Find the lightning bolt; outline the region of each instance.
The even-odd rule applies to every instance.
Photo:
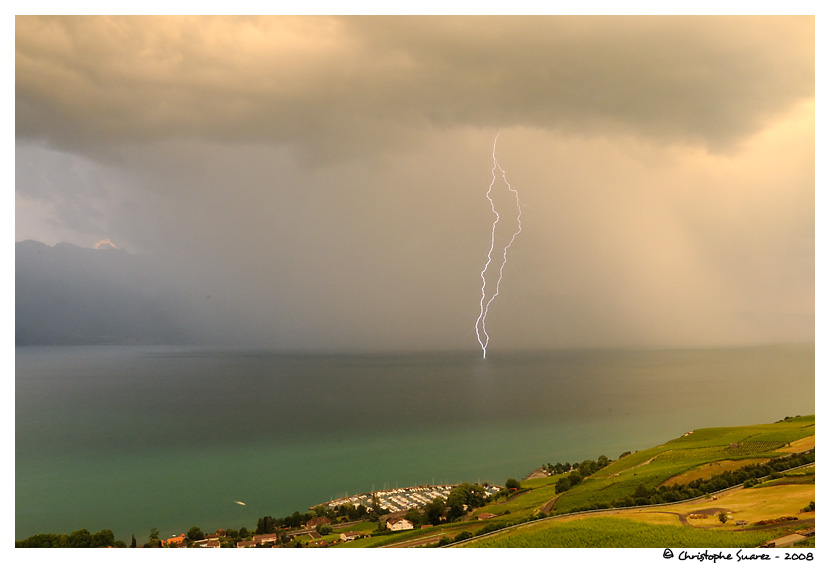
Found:
[[[485,265],[480,275],[482,282],[480,306],[480,314],[476,322],[475,328],[478,340],[483,352],[483,358],[486,359],[486,354],[489,338],[485,325],[489,307],[498,295],[501,283],[509,249],[522,229],[521,218],[521,207],[517,190],[512,187],[506,178],[506,172],[500,166],[496,157],[496,147],[500,132],[494,140],[492,154],[493,162],[492,179],[486,195],[495,218],[492,225],[490,247]],[[486,274],[493,261],[492,257],[495,249],[496,229],[500,219],[500,215],[496,209],[495,204],[491,196],[497,177],[497,170],[508,189],[515,197],[517,209],[517,228],[514,232],[508,244],[504,247],[495,290],[487,301]]]

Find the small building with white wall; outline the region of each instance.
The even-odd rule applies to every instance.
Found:
[[[393,531],[397,531],[410,530],[414,529],[412,522],[403,518],[393,517],[386,521],[387,528]]]

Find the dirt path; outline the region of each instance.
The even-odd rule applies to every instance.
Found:
[[[650,511],[647,513],[667,514],[677,516],[681,524],[685,525],[689,525],[686,515],[678,512],[666,511]]]
[[[541,512],[548,514],[554,509],[561,495],[557,495],[549,501],[541,508]]]

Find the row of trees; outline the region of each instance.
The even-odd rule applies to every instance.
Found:
[[[555,464],[548,463],[543,466],[549,476],[560,474],[568,473],[573,470],[579,469],[582,470],[584,469],[583,476],[593,473],[606,466],[610,463],[609,459],[605,455],[601,455],[597,460],[593,460],[589,459],[579,463],[572,464],[568,462],[563,463],[559,462]],[[626,452],[619,457],[631,454]]]
[[[605,467],[611,462],[606,456],[602,455],[596,460],[587,459],[580,463],[572,465],[568,475],[559,479],[556,484],[556,492],[559,493],[567,491],[572,487],[579,484],[583,479]],[[568,467],[570,464],[566,464]]]
[[[15,541],[15,547],[26,548],[86,548],[109,547],[128,547],[123,541],[116,541],[113,532],[108,529],[104,529],[98,532],[91,533],[86,529],[82,529],[74,531],[70,534],[37,534],[23,540]]]
[[[428,525],[436,525],[446,521],[447,507],[446,502],[440,498],[436,498],[429,502],[421,509],[413,508],[409,509],[405,515],[406,519],[412,522],[414,526]]]

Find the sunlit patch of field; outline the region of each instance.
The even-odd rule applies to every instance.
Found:
[[[705,519],[688,519],[689,524],[700,527],[721,525],[715,514],[721,511],[726,512],[733,518],[725,526],[733,527],[736,520],[747,520],[750,524],[756,521],[767,519],[773,519],[785,516],[794,516],[800,519],[814,518],[814,512],[802,514],[800,510],[815,500],[815,486],[811,484],[799,484],[760,488],[738,489],[714,496],[710,499],[689,502],[679,506],[689,514],[707,512],[713,512],[713,516]]]
[[[772,458],[758,458],[756,459],[724,460],[712,462],[685,472],[669,479],[661,484],[664,486],[671,486],[675,484],[685,485],[697,479],[707,479],[726,471],[732,471],[748,465],[761,464],[765,463]]]
[[[676,525],[678,526],[683,525],[677,515],[671,514],[643,511],[641,512],[636,512],[631,514],[626,518],[636,521],[651,524]]]
[[[797,453],[815,448],[815,435],[811,435],[790,443],[790,445],[779,448],[777,451],[791,453]]]
[[[678,515],[667,513],[670,510],[665,510],[661,511],[657,508],[644,508],[640,509],[636,509],[614,510],[606,512],[583,514],[577,514],[559,517],[554,520],[557,522],[569,522],[593,518],[623,518],[629,520],[651,524],[678,525],[682,525]]]

